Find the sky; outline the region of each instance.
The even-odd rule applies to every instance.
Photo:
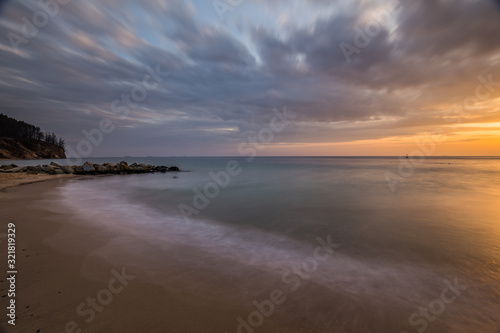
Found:
[[[135,1],[113,0],[14,0],[0,2],[0,112],[38,126],[65,138],[68,157],[140,156],[239,156],[253,145],[261,156],[331,156],[468,155],[499,156],[500,152],[500,7],[497,1],[481,0],[371,0],[334,1],[322,0],[202,0],[198,1],[162,0]]]

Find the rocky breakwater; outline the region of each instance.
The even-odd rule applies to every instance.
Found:
[[[48,174],[53,175],[64,174],[87,175],[118,174],[129,174],[152,173],[159,172],[163,173],[168,172],[176,172],[180,171],[178,167],[174,166],[155,166],[148,164],[140,164],[134,163],[129,166],[127,162],[123,161],[117,164],[108,163],[96,164],[90,162],[86,162],[82,165],[63,165],[53,162],[48,165],[24,166],[24,167],[13,164],[0,166],[0,173],[15,173],[38,174]]]

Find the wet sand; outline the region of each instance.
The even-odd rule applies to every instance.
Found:
[[[1,321],[1,330],[8,332],[81,332],[118,332],[237,332],[238,316],[247,317],[254,308],[251,301],[253,296],[241,297],[231,294],[231,284],[239,283],[223,277],[219,278],[211,272],[193,269],[185,265],[172,253],[157,253],[155,247],[144,244],[124,248],[123,244],[134,244],[137,240],[124,238],[109,230],[102,230],[81,220],[66,209],[53,204],[53,190],[70,180],[58,178],[42,182],[6,188],[0,194],[0,203],[2,215],[2,242],[6,241],[7,224],[12,221],[16,227],[16,316],[15,327]],[[277,312],[256,329],[260,332],[308,332],[302,325],[295,323],[281,324],[283,318]],[[8,303],[6,278],[1,278],[1,306],[4,310]],[[39,177],[30,178],[29,182],[43,180]],[[158,267],[159,256],[164,264]]]

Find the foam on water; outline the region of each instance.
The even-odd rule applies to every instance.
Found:
[[[179,217],[168,216],[145,205],[132,202],[124,195],[107,186],[106,182],[86,181],[78,181],[60,188],[63,203],[72,209],[80,217],[97,226],[111,230],[117,234],[132,235],[140,241],[152,243],[158,248],[166,252],[171,252],[181,245],[196,249],[205,255],[201,261],[190,257],[193,266],[206,264],[207,253],[212,261],[223,259],[235,264],[224,267],[227,274],[245,269],[257,269],[275,275],[277,280],[281,279],[283,273],[303,264],[308,257],[313,257],[315,247],[320,245],[302,242],[274,233],[265,232],[255,229],[223,225],[213,221],[192,218],[190,225]],[[308,274],[308,280],[333,290],[340,290],[358,296],[374,298],[382,298],[389,302],[414,301],[434,296],[422,294],[428,281],[437,282],[454,277],[446,276],[429,266],[395,262],[387,259],[371,260],[350,257],[342,253],[341,243],[333,255],[323,262],[319,261],[317,270]],[[328,235],[318,235],[325,240]]]

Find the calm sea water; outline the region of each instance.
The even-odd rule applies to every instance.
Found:
[[[234,298],[245,294],[262,299],[272,288],[280,288],[289,295],[280,315],[305,323],[315,332],[500,332],[500,166],[500,158],[429,158],[412,171],[400,174],[398,169],[402,161],[396,158],[283,158],[258,158],[251,162],[243,158],[201,158],[127,159],[127,161],[178,166],[190,172],[101,177],[70,183],[59,189],[62,201],[80,215],[103,227],[129,234],[157,247],[159,252],[183,248],[190,255],[177,255],[189,269],[208,269],[221,276],[229,276],[240,281],[234,288]],[[293,268],[301,267],[306,259],[312,257],[319,237],[325,239],[329,236],[338,246],[332,256],[316,265],[309,259],[309,272],[302,275],[293,273]],[[239,174],[226,177],[220,175],[230,161],[238,165]],[[389,173],[400,176],[392,191],[385,176]],[[293,290],[292,276],[301,281],[300,288]],[[463,287],[451,289],[445,280]],[[217,186],[212,173],[219,173],[220,180]],[[92,159],[99,163],[117,160],[109,159]]]

